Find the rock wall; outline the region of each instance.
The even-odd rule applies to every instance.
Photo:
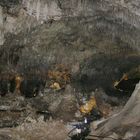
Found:
[[[1,48],[0,46],[1,67],[5,67],[5,65],[11,68],[22,72],[29,67],[43,67],[47,68],[52,65],[57,64],[64,64],[69,68],[73,76],[73,78],[78,80],[87,87],[87,85],[95,88],[101,85],[106,85],[107,81],[109,82],[106,88],[119,76],[120,77],[123,73],[128,71],[132,68],[136,68],[140,65],[139,61],[140,53],[140,31],[139,5],[139,0],[129,0],[131,1],[123,0],[76,0],[51,0],[53,1],[45,0],[24,0],[22,1],[11,1],[11,4],[6,1],[0,2],[1,8],[0,13],[0,39]],[[84,81],[88,82],[86,85]]]
[[[40,21],[40,24],[44,22],[49,22],[52,20],[67,20],[75,18],[80,18],[92,21],[102,20],[104,20],[102,24],[98,21],[99,23],[98,27],[99,26],[103,26],[107,24],[104,22],[108,22],[115,25],[115,24],[119,26],[124,26],[129,29],[135,28],[139,29],[140,23],[139,18],[140,12],[138,7],[139,3],[137,0],[132,1],[120,0],[112,1],[114,0],[108,1],[110,0],[98,0],[100,1],[92,0],[76,0],[78,1],[70,0],[64,0],[66,1],[60,0],[55,0],[51,1],[47,0],[48,1],[42,0],[31,0],[27,1],[27,0],[18,1],[12,2],[14,1],[7,1],[5,0],[1,2],[0,3],[2,7],[0,9],[1,21],[1,39],[4,34],[2,30],[6,30],[6,32],[14,33],[14,34],[25,30],[27,25],[29,29],[31,25],[33,28],[34,24],[34,22]],[[139,41],[139,36],[135,36],[135,38],[129,38],[135,45],[139,44],[138,39]],[[32,17],[36,17],[33,21]],[[28,18],[26,17],[28,17],[27,15],[32,16]],[[113,36],[115,33],[117,32],[113,32]],[[27,21],[25,24],[25,20]],[[38,20],[34,21],[36,19]],[[136,48],[139,49],[139,47]]]

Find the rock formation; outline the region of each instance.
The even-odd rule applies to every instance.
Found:
[[[1,0],[0,3],[0,73],[7,72],[18,73],[27,76],[33,72],[37,75],[41,74],[42,77],[48,78],[47,71],[54,69],[56,65],[63,65],[67,68],[70,75],[69,82],[75,90],[76,92],[89,93],[100,87],[109,95],[113,95],[118,96],[113,87],[115,81],[120,79],[124,73],[129,73],[130,71],[137,70],[133,75],[135,77],[140,71],[140,15],[140,0]],[[100,129],[98,134],[101,134],[102,130],[107,131],[106,126],[110,127],[110,129],[119,127],[121,122],[113,124],[112,121],[115,122],[121,119],[125,119],[124,123],[128,123],[130,117],[134,117],[138,121],[139,112],[137,110],[139,103],[138,93],[136,94],[138,87],[130,99],[130,100],[118,117],[114,117],[109,121]],[[132,114],[127,112],[127,107],[133,100],[137,103],[129,106],[131,108]],[[126,115],[127,118],[122,118],[122,114]],[[59,84],[63,81],[59,83],[58,78],[55,82]],[[65,104],[65,100],[62,104]],[[63,114],[59,113],[63,116]]]

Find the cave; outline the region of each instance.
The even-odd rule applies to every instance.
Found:
[[[135,125],[131,127],[129,122],[123,125],[116,125],[116,120],[121,122],[122,116],[118,115],[118,119],[112,119],[116,113],[116,109],[121,114],[129,102],[137,91],[139,94],[139,89],[137,85],[140,79],[140,32],[139,1],[137,0],[74,0],[4,0],[0,2],[0,97],[0,139],[7,140],[16,139],[27,139],[32,140],[45,138],[49,140],[57,139],[60,140],[66,139],[67,133],[66,123],[75,120],[78,109],[77,104],[81,103],[83,99],[88,100],[94,93],[101,112],[107,109],[111,108],[110,115],[107,113],[102,113],[105,120],[99,125],[99,129],[92,130],[89,136],[97,134],[97,139],[102,140],[114,137],[119,140],[121,138],[133,140],[140,134],[139,126]],[[128,120],[139,123],[138,117],[140,114],[136,113],[135,106],[132,108],[127,108]],[[37,132],[34,136],[30,136],[36,129],[42,133]],[[50,130],[50,134],[43,134],[46,129]],[[84,139],[95,139],[91,136]],[[130,120],[131,112],[134,119]],[[28,130],[30,125],[32,125],[32,129]],[[7,133],[2,129],[7,128]],[[98,121],[103,119],[99,117]],[[57,129],[61,129],[60,133]],[[93,121],[91,126],[95,123]]]

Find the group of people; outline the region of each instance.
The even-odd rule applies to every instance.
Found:
[[[42,90],[43,87],[45,87],[45,79],[44,81],[41,77],[37,76],[34,76],[30,77],[24,76],[20,74],[10,74],[4,73],[0,75],[0,95],[3,96],[9,93],[14,93],[18,95],[22,95],[26,97],[32,97],[37,96],[40,90]]]

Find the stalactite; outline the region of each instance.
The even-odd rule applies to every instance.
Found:
[[[23,3],[23,7],[27,10],[27,14],[31,15],[29,16],[33,16],[38,20],[43,20],[48,21],[46,20],[52,19],[57,20],[61,18],[62,12],[61,14],[61,10],[58,6],[57,2],[53,1],[49,2],[48,1],[44,2],[45,1],[38,0],[32,1],[34,0],[26,1],[28,0],[23,0],[22,5]]]
[[[4,31],[3,26],[4,28],[3,20],[4,20],[2,7],[0,7],[0,45],[3,45],[4,41]]]

